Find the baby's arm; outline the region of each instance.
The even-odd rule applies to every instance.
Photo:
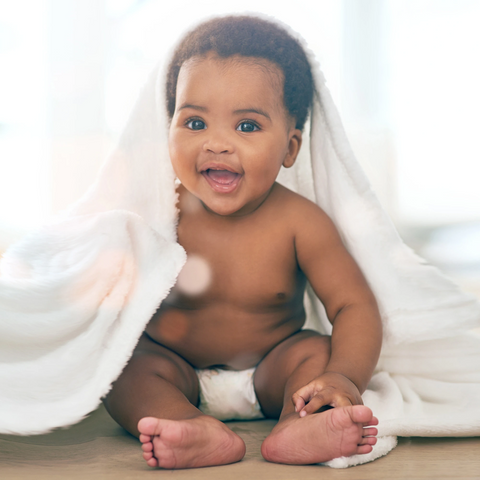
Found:
[[[362,404],[361,395],[365,390],[377,363],[381,347],[382,335],[382,323],[375,298],[359,268],[344,246],[333,223],[325,213],[315,205],[309,204],[302,208],[296,222],[295,245],[298,263],[325,307],[327,315],[333,326],[331,341],[331,357],[324,373],[296,392],[293,396],[292,400],[301,416],[318,411],[322,406],[329,405],[333,407]]]

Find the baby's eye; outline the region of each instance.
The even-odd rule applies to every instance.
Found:
[[[205,123],[201,120],[197,119],[191,119],[193,120],[189,120],[186,124],[187,127],[193,130],[201,130],[206,128],[206,127]]]
[[[236,130],[244,132],[252,132],[260,129],[259,128],[255,123],[251,122],[243,122],[239,124]]]

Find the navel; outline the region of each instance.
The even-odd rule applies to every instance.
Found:
[[[277,293],[277,298],[282,300],[286,299],[286,294],[282,292]]]

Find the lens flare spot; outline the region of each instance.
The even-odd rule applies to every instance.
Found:
[[[207,290],[211,282],[211,269],[207,261],[199,255],[188,255],[187,261],[179,275],[177,282],[177,288],[184,294],[193,296],[202,294]]]

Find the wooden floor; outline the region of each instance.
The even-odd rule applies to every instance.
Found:
[[[16,437],[0,435],[0,480],[84,479],[88,480],[113,479],[119,480],[168,479],[228,480],[232,479],[247,480],[311,480],[349,479],[353,480],[398,479],[480,479],[480,438],[401,438],[397,447],[386,456],[368,464],[341,470],[337,470],[322,466],[290,466],[271,464],[264,461],[260,454],[261,443],[273,426],[274,421],[232,422],[228,425],[245,440],[247,447],[246,457],[239,463],[227,466],[175,471],[151,469],[143,461],[138,441],[126,433],[112,421],[104,409],[100,409],[76,426],[47,435],[28,437]]]

